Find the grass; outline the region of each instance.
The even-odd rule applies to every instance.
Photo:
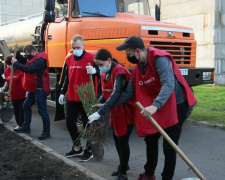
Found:
[[[204,121],[212,125],[213,126],[217,125],[221,126],[221,128],[225,130],[225,86],[204,85],[199,86],[193,87],[194,94],[197,100],[197,104],[195,105],[192,113],[188,119],[189,120],[196,122]]]

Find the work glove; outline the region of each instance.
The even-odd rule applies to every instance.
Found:
[[[86,66],[87,72],[87,74],[95,74],[96,73],[96,69],[92,66]]]
[[[0,93],[4,92],[5,90],[5,88],[3,87],[0,88]]]
[[[58,102],[60,102],[58,103],[62,105],[66,103],[65,102],[64,96],[65,97],[62,93],[59,97]]]
[[[99,119],[101,117],[99,113],[97,112],[94,113],[87,118],[89,119],[88,123],[90,123],[94,122],[94,121]]]
[[[11,62],[13,65],[17,60],[17,58],[16,60],[13,56]]]

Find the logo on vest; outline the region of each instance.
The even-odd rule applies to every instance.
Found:
[[[18,76],[13,75],[13,78],[17,78]],[[11,76],[8,76],[8,79],[11,79]]]
[[[155,77],[153,77],[145,81],[139,81],[139,85],[141,85],[141,86],[145,84],[148,84],[155,80]]]
[[[82,69],[82,66],[70,66],[70,69]]]
[[[112,89],[102,89],[102,91],[111,92],[112,92]]]

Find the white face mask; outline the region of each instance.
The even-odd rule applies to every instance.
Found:
[[[81,50],[73,50],[73,51],[75,55],[75,56],[80,57],[83,53],[83,49],[79,49]]]

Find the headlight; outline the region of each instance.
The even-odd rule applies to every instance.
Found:
[[[211,72],[203,72],[203,80],[211,80]]]

